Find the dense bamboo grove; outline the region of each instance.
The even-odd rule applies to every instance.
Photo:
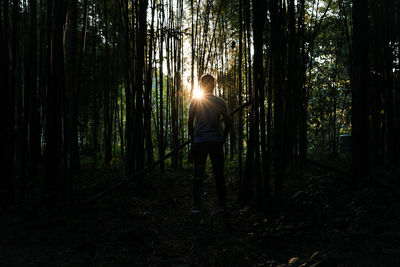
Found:
[[[53,205],[73,201],[74,180],[87,165],[124,166],[127,175],[131,175],[156,161],[189,139],[186,126],[188,104],[198,85],[197,79],[204,73],[212,73],[217,79],[216,94],[226,100],[231,111],[251,100],[251,107],[240,110],[234,117],[234,126],[225,147],[225,158],[233,163],[238,173],[238,198],[245,203],[254,199],[260,207],[268,208],[272,198],[280,198],[285,192],[285,171],[294,158],[304,159],[316,153],[333,158],[338,157],[340,135],[352,134],[353,185],[364,183],[371,170],[380,167],[390,168],[399,163],[400,141],[400,80],[400,5],[399,1],[297,0],[262,1],[224,0],[165,0],[111,1],[89,0],[26,0],[0,1],[1,126],[1,205],[6,207],[24,199],[33,184],[40,184],[45,202]],[[163,172],[166,168],[176,170],[186,166],[187,152],[186,148],[175,153],[155,170]],[[147,183],[140,175],[138,183]]]

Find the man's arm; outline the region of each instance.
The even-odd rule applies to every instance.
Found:
[[[194,137],[194,127],[193,123],[194,123],[195,112],[193,103],[191,102],[189,106],[189,110],[188,127],[188,132],[190,137],[193,143]]]
[[[223,142],[225,142],[228,136],[230,130],[232,126],[232,124],[231,119],[228,113],[228,110],[225,103],[225,109],[222,113],[223,120],[225,125],[223,133]]]

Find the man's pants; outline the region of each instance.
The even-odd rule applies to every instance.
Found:
[[[193,161],[195,170],[193,186],[193,195],[194,205],[200,206],[201,202],[202,188],[206,164],[207,156],[209,155],[211,160],[213,173],[215,179],[217,194],[219,202],[220,207],[226,207],[226,192],[224,175],[223,171],[224,171],[223,142],[203,142],[201,143],[196,143],[192,144],[191,157]]]

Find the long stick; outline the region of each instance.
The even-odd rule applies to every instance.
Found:
[[[160,159],[142,169],[127,177],[126,177],[121,181],[101,192],[97,194],[93,197],[89,199],[86,203],[90,203],[107,194],[108,193],[113,191],[117,189],[126,183],[132,180],[138,176],[143,174],[152,169],[159,164],[165,161],[165,160],[173,155],[186,146],[190,143],[191,143],[191,140],[188,140],[180,145],[170,152],[165,155]],[[228,115],[232,116],[233,115],[242,109],[252,104],[254,100],[253,99],[249,101],[240,106],[234,110]]]

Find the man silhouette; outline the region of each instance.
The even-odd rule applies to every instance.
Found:
[[[188,126],[189,134],[192,140],[191,159],[194,164],[193,199],[192,213],[199,213],[201,204],[202,188],[207,156],[210,156],[214,176],[216,185],[218,200],[218,207],[221,212],[225,211],[226,207],[226,194],[224,172],[224,164],[223,145],[228,135],[231,125],[231,121],[228,112],[227,105],[223,99],[214,95],[213,93],[215,86],[215,80],[213,76],[209,74],[203,74],[200,79],[200,86],[203,90],[204,96],[192,99],[189,106],[189,113]],[[225,124],[224,131],[221,130],[221,116]],[[195,126],[193,125],[195,120]]]

